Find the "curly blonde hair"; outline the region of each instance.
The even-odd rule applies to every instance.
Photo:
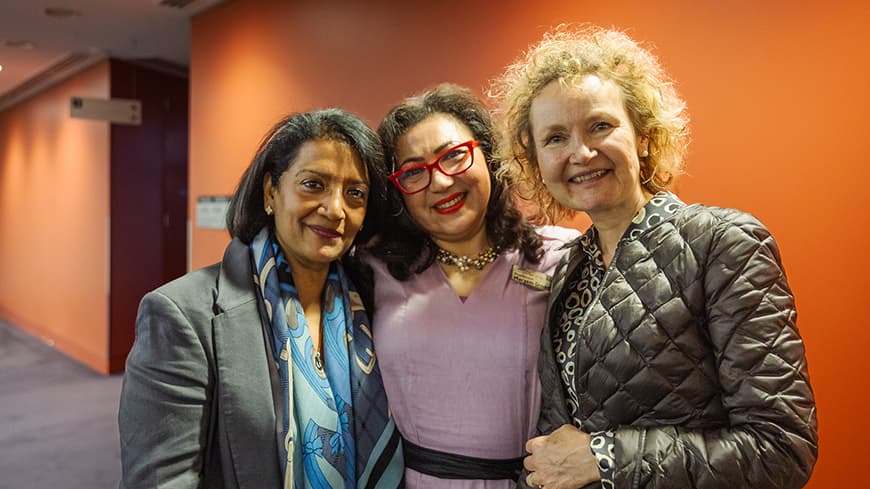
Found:
[[[588,25],[576,26],[560,26],[544,35],[543,39],[507,68],[502,76],[494,81],[489,95],[499,101],[498,119],[504,132],[503,143],[499,149],[501,158],[507,163],[503,171],[513,173],[516,181],[524,187],[523,197],[539,204],[546,218],[553,220],[572,215],[574,211],[555,201],[542,182],[531,131],[530,110],[533,101],[545,86],[555,81],[574,85],[587,75],[595,75],[614,82],[622,92],[627,112],[636,134],[649,142],[649,156],[640,159],[640,178],[642,187],[653,194],[666,188],[681,171],[689,141],[688,118],[684,102],[677,94],[670,79],[652,53],[621,32]]]

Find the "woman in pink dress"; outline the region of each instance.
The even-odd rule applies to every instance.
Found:
[[[470,91],[453,85],[442,85],[394,106],[379,126],[392,183],[393,216],[385,216],[379,239],[367,248],[369,263],[374,270],[374,337],[390,406],[405,441],[406,483],[409,488],[513,488],[522,465],[525,442],[534,431],[539,409],[540,390],[536,367],[551,273],[562,254],[561,245],[579,234],[571,229],[531,226],[516,207],[508,179],[498,171],[502,164],[494,157],[495,133],[488,111]]]

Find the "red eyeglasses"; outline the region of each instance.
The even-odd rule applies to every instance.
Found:
[[[474,149],[480,146],[476,140],[470,140],[447,149],[438,154],[432,163],[405,167],[389,175],[389,179],[403,194],[414,194],[426,189],[430,184],[433,169],[437,168],[442,174],[449,176],[455,176],[465,172],[474,164]]]

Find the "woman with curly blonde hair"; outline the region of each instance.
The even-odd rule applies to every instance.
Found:
[[[502,155],[551,219],[583,211],[593,224],[573,245],[555,272],[539,355],[543,397],[537,437],[528,440],[523,483],[540,488],[615,487],[798,488],[808,481],[817,456],[817,420],[802,341],[795,324],[795,305],[773,237],[757,219],[738,210],[685,204],[666,188],[682,168],[689,135],[685,105],[654,55],[621,32],[589,26],[556,29],[507,69],[494,87],[506,136]]]

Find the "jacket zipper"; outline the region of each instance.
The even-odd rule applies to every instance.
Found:
[[[642,473],[641,466],[642,457],[645,446],[645,440],[647,433],[647,429],[643,428],[640,434],[636,450],[634,476],[633,475],[632,487],[636,489],[640,488],[641,477]]]
[[[621,250],[621,246],[618,246],[611,261],[611,266],[607,267],[593,299],[589,304],[586,309],[581,320],[580,326],[577,331],[577,341],[579,342],[581,338],[581,334],[585,337],[587,336],[586,325],[589,315],[595,304],[599,302],[601,295],[606,283],[611,270]],[[579,363],[580,348],[575,348],[575,366],[580,364]],[[575,387],[576,385],[576,377],[577,373],[575,369]],[[568,282],[568,277],[566,275],[565,282]],[[583,429],[581,424],[581,429]]]
[[[607,279],[615,265],[616,260],[620,253],[622,247],[618,245],[611,260],[610,265],[606,269],[598,288],[593,299],[589,304],[581,320],[580,326],[578,329],[578,336],[577,340],[579,343],[581,331],[586,336],[586,324],[590,313],[594,305],[598,303],[605,287],[607,283]],[[636,488],[639,480],[639,474],[636,473],[633,479],[632,487]],[[575,357],[575,366],[579,364],[579,360],[580,348],[576,348]],[[577,372],[575,369],[575,387],[576,385],[576,378]],[[584,429],[581,424],[581,430]],[[646,434],[643,432],[642,437]]]
[[[585,333],[587,319],[594,305],[598,303],[607,282],[607,279],[613,267],[613,266],[608,266],[605,271],[604,275],[592,301],[589,304],[581,320],[580,328],[578,328],[578,335],[581,331]],[[622,247],[618,245],[610,264],[613,265],[618,257]],[[579,353],[579,348],[575,355],[575,365],[578,365]]]

